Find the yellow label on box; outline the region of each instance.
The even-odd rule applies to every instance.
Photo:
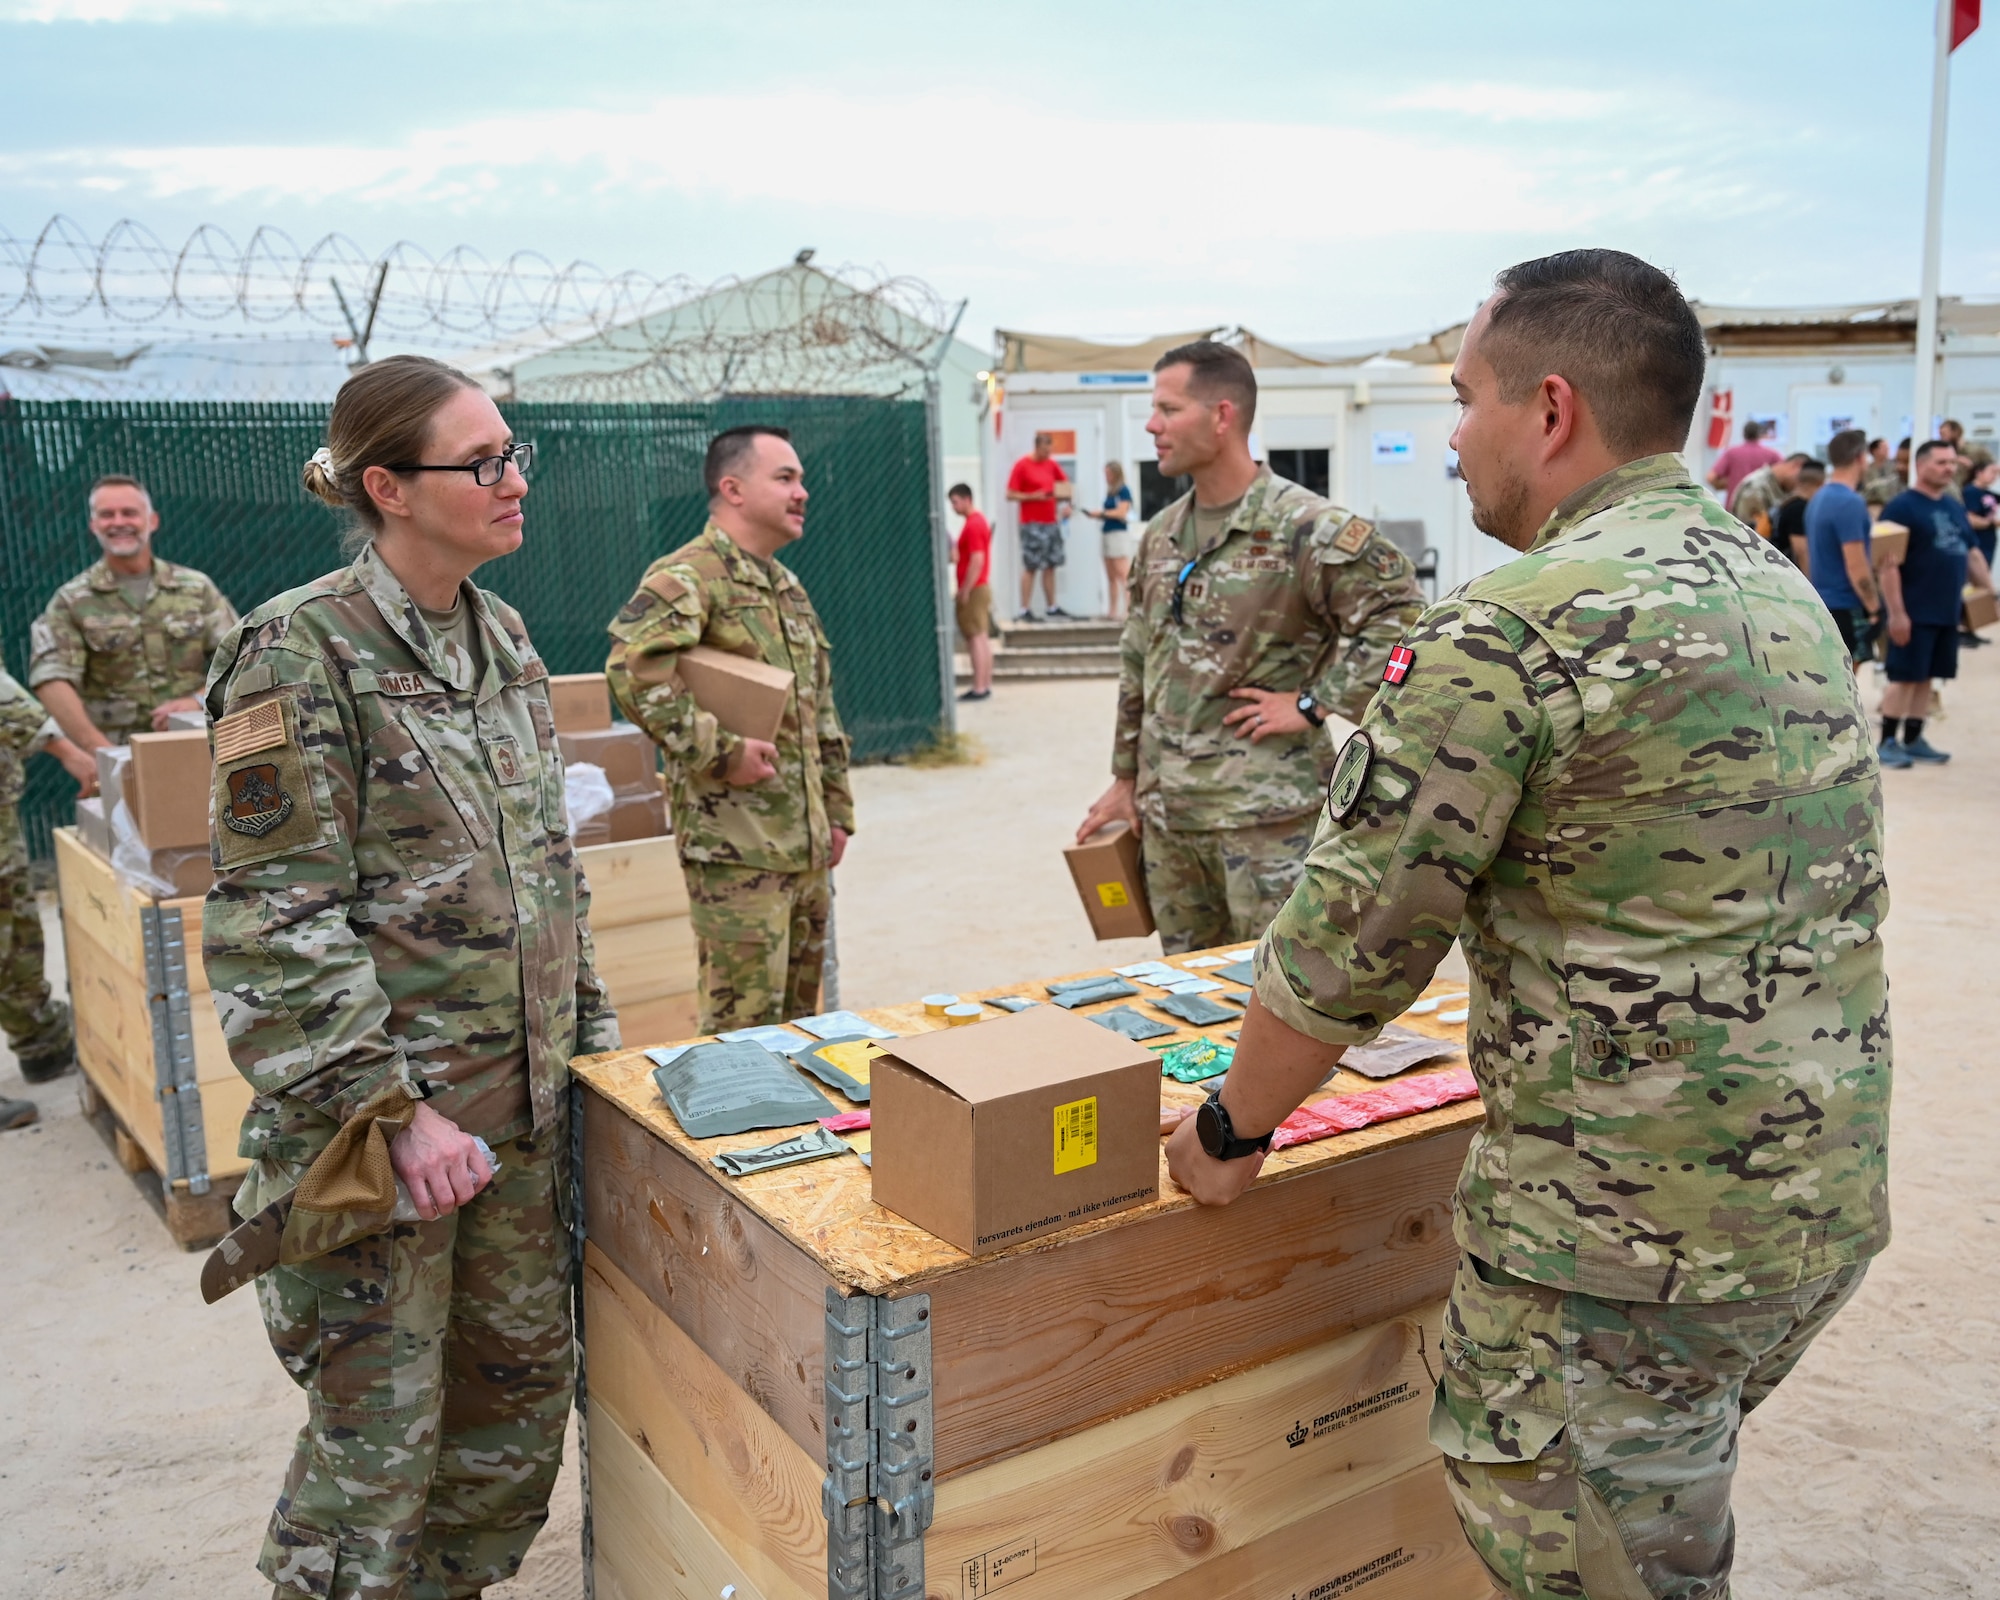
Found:
[[[880,1044],[870,1040],[855,1040],[824,1046],[819,1053],[822,1058],[861,1084],[870,1083],[870,1061],[885,1052]]]
[[[1122,882],[1103,882],[1096,886],[1096,891],[1102,905],[1107,908],[1115,908],[1127,906],[1130,902],[1128,893]]]
[[[1092,1097],[1055,1107],[1053,1148],[1054,1174],[1060,1174],[1095,1164],[1098,1158],[1098,1100]]]

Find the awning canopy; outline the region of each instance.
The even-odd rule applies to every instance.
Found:
[[[1241,350],[1254,367],[1266,369],[1328,366],[1336,364],[1263,338],[1244,327],[1215,326],[1150,338],[1133,344],[1114,344],[1050,335],[996,329],[1000,351],[998,369],[1001,374],[1027,372],[1147,372],[1172,348],[1202,339],[1218,339]]]

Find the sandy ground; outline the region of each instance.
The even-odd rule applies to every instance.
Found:
[[[2000,1595],[2000,1389],[1990,1372],[2000,1333],[2000,1188],[1992,1152],[2000,1147],[1991,969],[1999,923],[1992,870],[2000,775],[2000,649],[1972,655],[1935,740],[1957,756],[1947,769],[1888,774],[1893,915],[1888,932],[1898,1054],[1893,1185],[1898,1237],[1852,1306],[1745,1431],[1739,1489],[1738,1600]],[[45,1113],[39,1128],[0,1136],[0,1192],[9,1285],[0,1314],[0,1528],[5,1530],[0,1596],[60,1600],[245,1600],[268,1593],[251,1565],[304,1406],[268,1351],[249,1295],[204,1308],[196,1291],[199,1257],[179,1253],[76,1108],[72,1080],[33,1090]],[[843,1001],[862,1007],[939,989],[970,989],[1147,953],[1153,940],[1094,944],[1057,851],[1104,780],[1112,686],[1091,682],[1009,686],[962,718],[987,751],[983,765],[942,770],[866,769],[856,775],[862,830],[838,879]],[[566,1600],[581,1595],[576,1476],[567,1468],[548,1529],[504,1600]],[[11,1058],[0,1054],[0,1095],[24,1092]]]

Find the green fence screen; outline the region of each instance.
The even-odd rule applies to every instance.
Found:
[[[518,606],[552,672],[601,671],[608,641],[604,630],[649,562],[698,534],[706,512],[700,468],[708,439],[719,429],[754,420],[789,427],[806,469],[809,531],[784,557],[806,583],[834,644],[836,699],[859,760],[895,755],[923,742],[939,724],[947,701],[938,642],[931,469],[925,406],[921,401],[836,397],[731,398],[709,404],[518,404],[503,408],[518,437],[537,443],[523,549],[480,570],[476,580]],[[129,473],[147,484],[163,521],[154,546],[160,556],[208,572],[241,611],[338,566],[339,519],[299,487],[300,466],[324,440],[325,407],[299,404],[0,401],[0,635],[6,667],[25,682],[29,626],[55,588],[99,555],[84,518],[88,488],[100,474]],[[51,760],[33,761],[21,815],[33,853],[47,855],[50,829],[69,820],[75,787]]]

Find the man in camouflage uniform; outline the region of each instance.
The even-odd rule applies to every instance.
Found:
[[[1885,913],[1879,771],[1837,629],[1795,567],[1694,485],[1675,454],[1701,394],[1704,348],[1698,321],[1667,276],[1618,251],[1579,251],[1510,269],[1469,327],[1453,378],[1464,408],[1455,441],[1478,525],[1526,554],[1431,606],[1392,659],[1382,692],[1339,759],[1303,882],[1260,946],[1256,993],[1224,1091],[1169,1143],[1170,1170],[1199,1200],[1225,1204],[1254,1178],[1263,1137],[1318,1083],[1346,1046],[1371,1040],[1420,993],[1457,936],[1472,974],[1468,1049],[1486,1107],[1459,1181],[1455,1222],[1462,1249],[1431,1423],[1468,1536],[1508,1594],[1616,1600],[1715,1600],[1726,1595],[1734,1535],[1728,1500],[1740,1421],[1791,1369],[1887,1241],[1886,1140],[1891,1059],[1880,928]]]
[[[198,709],[211,654],[238,620],[233,607],[206,575],[153,556],[152,539],[160,520],[144,487],[126,476],[101,478],[89,497],[90,527],[104,553],[102,559],[60,587],[32,626],[29,682],[70,740],[87,753],[106,744],[125,744],[133,733],[164,729],[169,712]]]
[[[775,555],[803,534],[806,494],[800,462],[784,430],[753,426],[728,430],[711,441],[705,466],[711,518],[697,539],[653,563],[611,626],[607,678],[620,709],[661,747],[666,758],[670,810],[690,896],[690,919],[699,945],[701,1028],[708,1032],[779,1022],[816,1011],[831,903],[830,871],[840,862],[856,821],[848,779],[848,743],[834,704],[828,638],[801,582]],[[676,665],[680,653],[698,644],[789,670],[794,680],[774,741],[732,733],[695,702]]]
[[[572,1398],[567,1087],[571,1056],[618,1046],[617,1021],[594,970],[586,887],[572,847],[544,665],[513,608],[465,581],[449,614],[420,607],[375,546],[350,567],[261,605],[219,650],[207,693],[216,759],[213,811],[217,881],[204,907],[203,956],[230,1054],[254,1090],[238,1149],[254,1161],[234,1204],[248,1218],[286,1196],[348,1118],[398,1092],[423,1101],[402,1141],[439,1126],[485,1139],[497,1156],[497,1176],[434,1220],[401,1222],[256,1280],[268,1337],[311,1403],[258,1564],[281,1600],[468,1597],[512,1576],[546,1515]]]
[[[1732,514],[1766,540],[1771,537],[1778,507],[1795,491],[1801,469],[1811,457],[1803,452],[1795,452],[1782,460],[1754,472],[1740,483],[1731,504]]]
[[[64,737],[42,707],[11,675],[0,669],[0,1021],[25,1082],[46,1082],[68,1071],[75,1059],[68,1005],[53,996],[45,976],[43,934],[18,812],[27,761],[38,750],[46,750],[80,781],[94,777],[94,765]],[[39,1118],[36,1105],[27,1099],[0,1098],[0,1130],[30,1125]]]
[[[1249,362],[1234,348],[1205,339],[1167,352],[1156,366],[1152,432],[1164,474],[1193,476],[1194,489],[1150,521],[1131,569],[1110,787],[1078,829],[1078,842],[1121,819],[1140,831],[1147,896],[1166,951],[1171,953],[1258,937],[1297,883],[1330,751],[1321,725],[1328,711],[1357,720],[1373,695],[1386,655],[1423,606],[1410,563],[1373,525],[1257,465],[1248,449],[1257,389]]]
[[[1898,446],[1893,458],[1870,464],[1863,473],[1859,486],[1859,491],[1871,510],[1878,515],[1885,505],[1908,487],[1912,455],[1911,439],[1905,438]]]

